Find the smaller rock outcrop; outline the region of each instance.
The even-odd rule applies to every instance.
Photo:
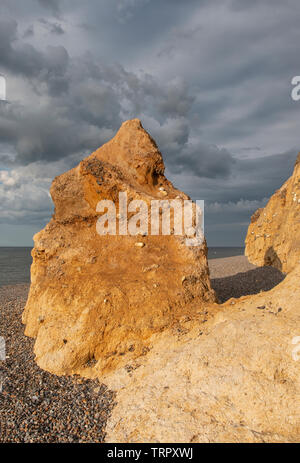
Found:
[[[257,210],[252,216],[246,239],[246,246],[245,253],[251,263],[261,266],[266,266],[271,265],[286,273],[290,272],[294,267],[300,263],[300,153],[299,153],[293,174],[275,194],[271,198],[265,208]]]

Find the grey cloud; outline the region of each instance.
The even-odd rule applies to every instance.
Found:
[[[219,244],[215,241],[218,236],[220,240],[220,233],[223,233],[222,245],[237,246],[243,246],[249,224],[250,218],[257,209],[265,206],[267,202],[267,198],[262,199],[253,201],[245,200],[240,200],[235,202],[221,203],[207,203],[205,206],[205,229],[209,245],[212,246]]]
[[[170,157],[177,153],[179,149],[180,149],[188,142],[190,131],[187,119],[182,117],[172,118],[167,118],[163,123],[159,123],[157,120],[152,117],[148,117],[146,114],[142,114],[142,118],[143,124],[146,130],[148,130],[158,143],[160,149],[165,157],[170,156]]]
[[[221,149],[214,145],[209,145],[202,143],[198,143],[185,146],[174,158],[174,164],[171,164],[169,168],[171,172],[177,173],[182,172],[192,172],[199,178],[216,178],[220,177],[225,178],[229,176],[235,161],[231,154],[226,149],[222,148]]]
[[[170,116],[186,116],[191,108],[193,101],[193,97],[188,94],[188,89],[186,83],[180,79],[175,79],[169,83],[167,89],[166,93],[158,105],[158,110],[163,114]]]
[[[269,197],[289,178],[292,173],[297,155],[297,150],[291,150],[287,152],[264,157],[245,159],[235,159],[233,164],[231,164],[231,172],[227,177],[223,176],[215,178],[202,178],[191,172],[186,182],[184,181],[185,175],[182,176],[182,180],[186,189],[192,197],[205,199],[210,202],[227,203],[236,202],[240,200],[255,201],[260,201],[264,198]]]
[[[300,10],[297,2],[292,0],[287,3],[276,2],[276,9],[271,9],[268,2],[258,2],[257,8],[249,7],[249,11],[242,8],[238,11],[230,9],[231,2],[213,2],[203,11],[202,15],[195,13],[195,20],[190,22],[188,26],[172,30],[167,41],[163,42],[161,48],[171,46],[173,55],[154,61],[159,63],[166,75],[172,74],[175,70],[182,69],[182,73],[189,82],[189,88],[197,92],[197,105],[193,108],[206,138],[219,144],[223,144],[256,136],[262,127],[279,125],[283,118],[287,121],[298,117],[299,106],[294,104],[290,97],[291,88],[290,81],[292,76],[298,74],[298,45],[300,36],[298,27]],[[273,137],[265,135],[263,142],[270,145]],[[295,143],[298,134],[294,131],[291,146]],[[293,132],[292,125],[281,130]],[[281,139],[278,130],[274,137]],[[236,2],[248,4],[252,2]],[[283,150],[289,146],[281,146]],[[273,150],[277,148],[274,142]],[[217,4],[221,7],[218,11]]]
[[[66,32],[65,31],[61,25],[62,24],[54,23],[51,26],[51,33],[58,35],[62,35]]]
[[[249,9],[254,9],[258,7],[259,6],[270,7],[269,0],[253,0],[250,2],[246,0],[232,0],[229,4],[233,10],[241,11]],[[286,0],[285,4],[284,5],[288,7],[292,7],[295,6],[295,0]],[[282,1],[280,0],[274,0],[272,1],[273,7],[283,6],[282,5]]]
[[[20,168],[10,171],[0,171],[0,195],[1,199],[0,210],[0,223],[12,224],[23,223],[29,224],[42,222],[49,219],[52,209],[52,203],[48,191],[50,183],[50,179],[45,178],[44,172],[39,175],[35,166],[31,166],[26,168]]]
[[[51,11],[53,14],[58,15],[60,12],[61,0],[37,0],[40,5],[45,8]]]
[[[194,199],[205,199],[205,232],[210,246],[222,245],[235,246],[243,245],[246,234],[252,214],[259,208],[264,206],[271,195],[289,178],[292,173],[297,154],[297,150],[292,150],[285,153],[245,160],[236,159],[230,174],[227,178],[222,177],[214,178],[200,178],[190,171],[174,174],[171,170],[168,174],[175,185],[188,193]]]
[[[13,101],[8,105],[0,107],[0,134],[2,142],[11,143],[16,163],[27,164],[41,160],[50,162],[65,157],[79,158],[92,151],[107,140],[121,124],[122,120],[143,115],[145,107],[148,115],[153,113],[164,122],[164,130],[159,131],[163,144],[171,152],[182,147],[188,140],[189,135],[187,115],[193,101],[184,82],[180,79],[174,79],[171,83],[165,84],[147,74],[138,75],[125,71],[121,65],[106,65],[96,62],[90,54],[71,59],[63,46],[48,46],[43,52],[32,46],[17,43],[17,24],[11,21],[7,30],[16,32],[9,36],[10,45],[4,60],[5,65],[11,72],[17,70],[31,84],[33,101],[38,97],[43,98],[43,104],[28,106]]]
[[[23,34],[23,38],[25,38],[26,39],[34,36],[34,26],[32,25],[28,27]]]
[[[48,46],[45,52],[43,53],[30,44],[22,43],[18,42],[18,26],[16,21],[12,20],[0,19],[0,51],[1,53],[0,64],[9,71],[30,78],[48,79],[50,80],[56,77],[60,77],[66,70],[68,63],[69,57],[65,48],[61,46]]]
[[[38,1],[42,8],[36,8],[37,0],[23,2],[5,1],[7,11],[19,21],[19,29],[16,20],[0,20],[0,68],[7,75],[11,96],[14,88],[18,95],[8,106],[0,105],[0,165],[12,169],[11,177],[19,178],[12,187],[0,185],[0,196],[3,200],[2,217],[16,222],[22,218],[20,197],[41,197],[41,202],[33,202],[23,220],[38,222],[38,216],[45,218],[52,206],[41,207],[48,186],[42,182],[42,172],[48,172],[55,165],[58,173],[71,167],[87,154],[112,137],[123,120],[140,116],[145,127],[156,140],[164,156],[168,174],[177,186],[196,198],[205,199],[207,204],[206,222],[209,242],[215,244],[241,244],[251,215],[290,175],[300,142],[297,124],[300,105],[290,100],[291,78],[299,74],[298,45],[300,37],[299,26],[300,8],[297,0],[274,1],[275,9],[266,0],[251,2],[232,0],[189,1],[175,0],[153,1],[125,0],[117,2],[92,0],[84,4],[78,0]],[[35,171],[31,192],[29,183],[24,184],[19,179],[38,164],[41,171]],[[19,194],[14,215],[13,191]],[[38,22],[42,14],[44,27]],[[34,28],[34,36],[30,32],[30,23]],[[66,23],[68,34],[62,34]],[[85,29],[74,24],[86,24]],[[59,47],[47,46],[60,43]]]
[[[130,20],[134,15],[134,10],[139,7],[141,7],[145,5],[151,1],[149,0],[118,0],[117,7],[118,14],[118,18],[120,22],[124,23]]]
[[[0,123],[0,135],[1,139],[12,145],[16,156],[15,163],[28,164],[35,161],[48,161],[52,162],[61,158],[71,156],[83,157],[90,151],[94,149],[107,140],[107,131],[83,121],[75,123],[68,113],[64,114],[61,107],[50,106],[46,106],[34,112],[26,110],[24,107],[12,104],[9,109],[5,111],[1,110]]]
[[[65,34],[65,31],[60,23],[49,21],[44,18],[40,18],[39,22],[51,33],[55,35],[61,35]]]
[[[150,118],[143,114],[142,118],[144,126],[153,136],[157,142],[159,147],[163,153],[168,171],[173,175],[190,173],[199,179],[207,178],[205,179],[227,178],[230,176],[236,161],[229,151],[224,148],[220,148],[215,145],[202,142],[199,135],[195,136],[191,131],[190,125],[187,119],[179,116],[175,118],[168,118],[160,125],[155,119]]]
[[[9,19],[0,19],[0,44],[1,56],[1,60],[6,59],[7,55],[11,52],[12,42],[14,42],[17,38],[17,23],[15,20]]]

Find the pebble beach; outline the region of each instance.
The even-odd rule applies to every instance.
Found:
[[[262,291],[268,291],[280,283],[284,279],[285,275],[278,270],[272,267],[258,267],[249,263],[248,259],[244,256],[235,256],[224,258],[212,259],[208,261],[212,286],[216,292],[220,303],[224,302],[231,298],[237,298],[248,295],[256,294]]]
[[[19,285],[0,287],[0,335],[6,339],[6,362],[0,361],[0,388],[2,382],[2,391],[0,395],[0,442],[5,443],[81,443],[103,442],[105,437],[105,425],[114,401],[114,394],[96,380],[88,380],[78,377],[58,377],[42,370],[35,364],[33,350],[34,340],[24,336],[24,327],[21,322],[21,316],[27,297],[29,285]]]
[[[96,380],[86,380],[79,377],[58,377],[42,370],[35,364],[33,350],[34,340],[24,336],[24,327],[21,322],[21,315],[25,305],[29,288],[29,284],[16,284],[18,285],[0,287],[0,336],[4,336],[6,343],[6,361],[0,361],[0,400],[0,442],[54,443],[97,442],[105,442],[105,426],[114,405],[114,393]],[[284,277],[282,273],[271,267],[258,268],[250,264],[244,256],[236,256],[209,260],[209,264],[212,284],[221,303],[231,298],[268,290],[280,283]]]

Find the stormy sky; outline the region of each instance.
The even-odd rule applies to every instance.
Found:
[[[141,0],[23,0],[0,0],[0,72],[6,76],[8,103],[0,102],[0,246],[32,245],[32,236],[46,224],[52,214],[52,204],[48,191],[53,177],[76,165],[79,161],[113,136],[124,120],[138,117],[157,142],[165,161],[167,175],[173,183],[196,199],[205,199],[206,237],[210,246],[242,246],[252,212],[262,207],[270,196],[290,176],[300,145],[299,115],[300,103],[291,99],[291,79],[300,74],[300,5],[298,0]]]

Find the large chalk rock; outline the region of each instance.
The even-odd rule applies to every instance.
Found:
[[[293,174],[275,194],[271,198],[265,208],[257,210],[252,217],[251,222],[246,239],[246,248],[245,252],[250,262],[260,266],[271,265],[286,273],[291,271],[296,265],[300,263],[300,153],[299,153]]]
[[[151,335],[165,329],[184,317],[189,317],[202,309],[206,303],[214,301],[215,297],[209,281],[205,241],[199,247],[188,247],[183,236],[141,236],[100,236],[96,229],[97,220],[101,214],[96,212],[98,201],[103,200],[113,200],[119,210],[119,192],[127,193],[128,200],[144,200],[149,206],[152,199],[189,199],[186,195],[174,188],[164,175],[164,165],[162,157],[154,141],[143,128],[139,120],[132,120],[124,123],[115,137],[83,161],[75,168],[56,178],[51,186],[51,193],[55,206],[55,212],[49,224],[34,237],[33,262],[31,270],[31,286],[28,300],[23,316],[23,321],[26,325],[25,334],[35,338],[35,353],[37,362],[42,368],[57,374],[81,373],[91,376],[97,376],[146,353]],[[128,222],[122,211],[120,221]]]

